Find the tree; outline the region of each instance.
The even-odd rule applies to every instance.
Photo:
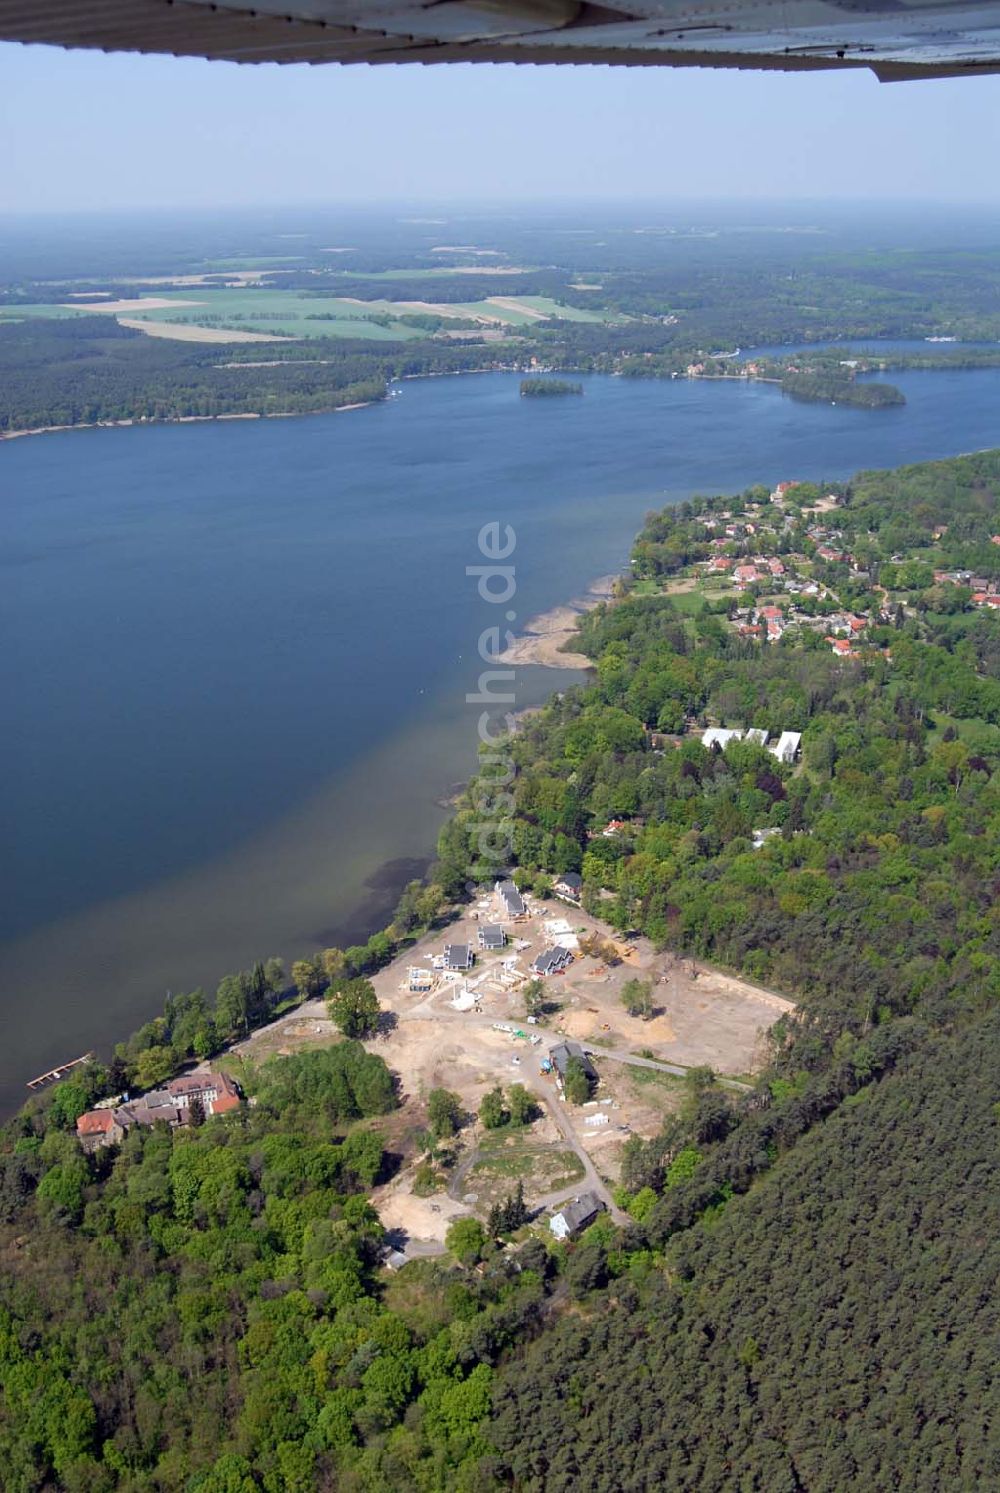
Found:
[[[537,1112],[536,1102],[528,1090],[521,1084],[517,1083],[510,1086],[507,1092],[507,1104],[509,1111],[510,1124],[520,1127],[529,1124],[534,1118]]]
[[[341,949],[333,947],[325,950],[320,957],[323,968],[328,980],[332,983],[339,981],[346,971],[346,956]]]
[[[447,1247],[459,1263],[467,1267],[476,1264],[481,1257],[486,1238],[480,1222],[472,1217],[464,1217],[455,1220],[448,1228],[445,1241]]]
[[[359,1038],[371,1036],[377,1029],[381,1008],[373,986],[367,978],[356,978],[342,983],[338,989],[328,997],[327,1006],[331,1018],[345,1036]]]
[[[326,982],[325,974],[320,955],[314,958],[295,961],[292,965],[292,980],[300,997],[305,1001],[320,994]]]
[[[382,1167],[383,1157],[382,1135],[377,1131],[357,1128],[352,1130],[345,1140],[342,1147],[342,1156],[344,1165],[363,1187],[372,1187]]]
[[[222,1033],[230,1037],[237,1034],[245,1035],[249,1029],[249,1011],[248,996],[243,977],[239,975],[228,975],[223,978],[218,987],[216,994],[215,1012],[217,1024]]]
[[[579,1105],[585,1103],[590,1097],[592,1086],[591,1080],[579,1057],[572,1056],[567,1062],[564,1080],[564,1090],[567,1101]]]
[[[435,1139],[440,1140],[455,1135],[460,1125],[462,1112],[460,1099],[455,1093],[443,1088],[431,1089],[428,1099],[428,1116],[431,1131]]]
[[[653,981],[632,978],[625,982],[621,995],[621,1002],[630,1016],[649,1020],[654,1012],[652,999]]]
[[[500,1232],[514,1232],[527,1222],[529,1213],[524,1196],[523,1182],[519,1179],[515,1191],[509,1196],[499,1210]]]
[[[176,1062],[174,1051],[168,1047],[154,1046],[146,1049],[140,1053],[135,1065],[134,1080],[137,1087],[147,1089],[154,1087],[168,1079],[175,1070]]]
[[[509,1116],[505,1107],[502,1088],[498,1085],[487,1093],[481,1102],[478,1113],[480,1121],[488,1129],[498,1129],[507,1123]]]
[[[524,1005],[524,1011],[527,1018],[540,1015],[544,1009],[545,999],[545,994],[543,981],[536,977],[526,982],[521,991]]]

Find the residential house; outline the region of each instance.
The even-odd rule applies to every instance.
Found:
[[[537,976],[544,977],[562,973],[572,961],[573,955],[571,951],[561,945],[557,945],[537,955],[531,966],[532,973]]]
[[[467,971],[472,967],[474,960],[474,955],[470,946],[466,944],[446,944],[444,950],[444,968],[449,971]]]
[[[604,1203],[594,1191],[587,1191],[551,1217],[550,1228],[553,1234],[561,1240],[572,1239],[589,1226],[604,1209]]]
[[[495,891],[498,896],[505,916],[509,919],[521,919],[527,915],[524,902],[514,882],[509,879],[495,883]]]
[[[479,926],[477,935],[479,946],[482,950],[489,952],[496,952],[502,950],[506,943],[506,933],[500,925],[486,923]]]
[[[555,880],[553,888],[556,895],[563,899],[579,905],[582,891],[582,878],[580,874],[575,872],[564,872]]]
[[[702,744],[707,750],[717,749],[723,752],[732,741],[742,739],[743,733],[741,729],[709,728],[704,733],[702,737]]]
[[[769,735],[768,731],[762,728],[751,728],[746,731],[745,736],[745,740],[759,745],[766,748]]]
[[[77,1137],[83,1150],[90,1153],[107,1146],[119,1144],[126,1134],[126,1127],[116,1115],[115,1111],[94,1109],[79,1116],[76,1123]]]
[[[779,501],[784,499],[788,492],[801,484],[791,481],[783,481],[778,483],[771,495],[772,501]]]
[[[206,1115],[215,1115],[233,1112],[240,1107],[240,1096],[236,1085],[227,1074],[218,1072],[186,1075],[168,1082],[166,1092],[174,1106],[181,1111],[188,1109],[193,1100],[200,1100]]]
[[[795,761],[799,754],[801,747],[801,733],[783,731],[775,744],[771,745],[768,749],[780,762],[791,763]]]
[[[596,1082],[599,1076],[593,1064],[581,1045],[574,1041],[565,1041],[552,1048],[549,1054],[550,1061],[555,1068],[560,1078],[564,1081],[569,1061],[572,1057],[577,1059],[587,1077]]]
[[[241,1103],[239,1089],[225,1073],[210,1072],[184,1075],[115,1108],[94,1109],[80,1116],[77,1122],[77,1137],[86,1151],[120,1143],[129,1129],[136,1125],[150,1127],[163,1122],[172,1128],[191,1124],[191,1106],[195,1100],[200,1101],[205,1116],[226,1114],[238,1109]]]

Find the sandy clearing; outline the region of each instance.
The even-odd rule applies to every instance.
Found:
[[[119,325],[143,332],[149,336],[174,340],[215,344],[288,342],[296,339],[288,337],[254,332],[246,332],[214,327],[203,327],[191,324],[162,322],[118,316]]]
[[[66,309],[88,310],[103,314],[127,314],[147,311],[204,306],[207,302],[149,296],[129,299],[108,300],[88,305],[78,302],[68,303]]]
[[[426,1198],[417,1197],[412,1191],[412,1173],[407,1173],[397,1182],[381,1192],[377,1191],[370,1197],[383,1225],[388,1231],[404,1233],[408,1239],[423,1243],[442,1242],[449,1224],[456,1218],[468,1215],[470,1210],[463,1203],[453,1200],[443,1191]]]
[[[405,301],[387,300],[387,303],[401,314],[409,313],[430,314],[446,318],[481,321],[486,324],[501,320],[490,316],[473,314],[464,308],[446,303],[437,303],[426,301]],[[374,302],[360,298],[345,296],[337,298],[348,304],[372,308]]]
[[[513,297],[505,296],[490,296],[487,304],[495,305],[500,309],[517,313],[528,317],[533,320],[550,320],[550,314],[539,310]]]
[[[528,664],[554,668],[588,669],[593,667],[593,662],[583,654],[559,650],[576,636],[580,616],[611,596],[616,576],[607,576],[595,581],[584,598],[579,601],[554,608],[529,620],[521,636],[499,656],[498,662],[523,665]]]

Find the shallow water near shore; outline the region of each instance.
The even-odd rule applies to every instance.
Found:
[[[323,418],[73,432],[0,446],[0,653],[3,883],[0,901],[0,1108],[10,1110],[33,1074],[124,1035],[159,1009],[166,991],[214,984],[224,971],[276,953],[290,959],[329,943],[356,940],[387,919],[401,885],[428,861],[448,794],[474,767],[477,706],[465,702],[481,669],[476,640],[486,626],[512,627],[584,593],[594,577],[622,567],[645,510],[687,495],[937,457],[1000,443],[1000,371],[892,375],[910,401],[904,408],[873,412],[792,403],[767,386],[586,378],[583,400],[520,401],[516,375],[410,381],[386,404]],[[476,550],[479,526],[493,520],[515,528],[516,595],[505,608],[483,602],[465,567],[486,563]],[[513,709],[527,708],[582,676],[525,666],[516,670]]]

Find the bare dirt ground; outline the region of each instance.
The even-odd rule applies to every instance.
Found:
[[[439,1251],[452,1218],[473,1211],[484,1217],[490,1205],[522,1180],[529,1205],[549,1207],[592,1186],[613,1206],[608,1184],[618,1179],[622,1145],[630,1132],[652,1137],[682,1098],[684,1069],[709,1064],[721,1075],[749,1075],[762,1060],[765,1030],[794,1004],[783,997],[689,960],[656,952],[648,940],[614,937],[601,921],[568,904],[526,898],[529,916],[516,922],[505,921],[495,895],[486,891],[458,920],[425,936],[372,979],[386,1016],[383,1033],[368,1044],[398,1074],[402,1104],[391,1141],[406,1158],[400,1172],[372,1198],[386,1224],[411,1253]],[[413,1192],[416,1169],[415,1133],[425,1125],[428,1092],[439,1085],[456,1092],[467,1115],[451,1184],[425,1198]],[[236,1046],[232,1056],[256,1060],[328,1044],[338,1036],[322,1000],[313,1000]],[[610,964],[579,953],[565,974],[546,980],[547,1011],[536,1025],[527,1021],[520,989],[538,952],[595,932],[614,945],[621,962]],[[529,1129],[506,1136],[485,1132],[474,1117],[487,1090],[518,1082],[534,1095],[542,1113]],[[567,1037],[588,1047],[600,1081],[590,1104],[567,1105],[554,1075],[541,1071],[552,1047]],[[479,953],[471,970],[450,973],[440,968],[445,944],[466,944],[477,951],[480,926],[500,921],[509,941],[500,953]],[[621,1004],[622,985],[634,976],[653,979],[655,1014],[649,1022],[628,1016]],[[676,1065],[680,1073],[663,1072],[655,1063]],[[411,982],[410,969],[428,972]]]
[[[288,342],[295,339],[283,336],[215,327],[205,327],[192,324],[153,321],[133,317],[118,316],[118,321],[123,326],[140,331],[155,338],[210,344],[260,343]]]
[[[73,304],[72,309],[92,311],[96,313],[116,315],[164,309],[193,307],[206,305],[205,301],[170,299],[154,296],[146,296],[129,299],[111,300],[102,300],[90,306],[79,302]]]

